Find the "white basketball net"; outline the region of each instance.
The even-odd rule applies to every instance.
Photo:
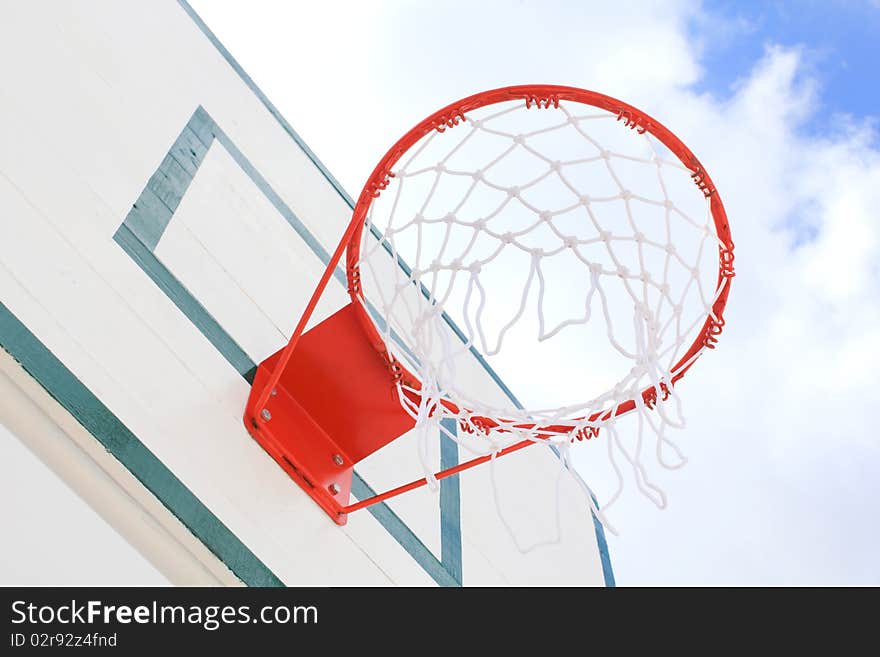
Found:
[[[671,469],[686,461],[667,435],[670,428],[683,426],[679,399],[672,387],[675,366],[699,333],[727,279],[717,285],[719,242],[706,198],[687,168],[655,138],[612,113],[572,101],[541,107],[518,100],[483,107],[424,136],[398,161],[388,184],[369,209],[359,265],[363,293],[387,347],[422,383],[419,391],[399,382],[401,406],[422,426],[438,426],[442,418],[454,418],[464,435],[447,434],[472,453],[493,455],[524,437],[554,443],[567,469],[571,442],[602,431],[618,485],[603,509],[618,499],[627,465],[638,488],[662,509],[666,496],[650,481],[643,458],[651,439],[657,463]],[[549,389],[561,405],[537,403],[526,409],[499,394],[474,363],[475,349],[508,378],[517,368],[529,375],[526,385],[536,399]],[[635,399],[634,422],[622,432],[617,407]],[[651,386],[662,403],[644,403],[641,392]],[[431,480],[425,442],[422,459]],[[417,392],[419,404],[406,395]]]

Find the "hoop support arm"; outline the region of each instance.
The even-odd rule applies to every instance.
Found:
[[[327,285],[358,225],[354,219],[348,226],[330,259],[288,343],[281,353],[278,363],[268,379],[257,400],[255,407],[259,409],[264,407],[272,392],[284,372],[293,353]],[[257,422],[262,422],[262,418],[256,417]]]
[[[347,514],[385,501],[402,494],[427,485],[427,478],[423,478],[341,508],[340,513]],[[485,463],[493,459],[491,454],[475,458],[434,474],[434,479],[441,480],[471,468]],[[539,444],[539,441],[527,439],[498,451],[496,458],[512,453],[530,445]]]

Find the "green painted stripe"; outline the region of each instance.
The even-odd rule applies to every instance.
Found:
[[[442,562],[454,579],[460,584],[463,580],[461,518],[460,483],[458,474],[440,480],[441,530],[441,546]],[[457,443],[441,431],[440,443],[441,471],[459,465],[459,448]],[[446,418],[440,421],[444,428],[453,435],[457,435],[458,425],[454,418]]]
[[[208,149],[208,145],[205,144],[191,127],[195,122],[195,115],[190,122],[172,146],[169,152],[170,157],[188,173],[190,177],[193,177],[201,164]]]
[[[611,588],[616,587],[615,579],[610,559],[610,555],[603,525],[595,514],[591,509],[591,514],[595,532],[597,539],[597,543],[602,567],[605,586]],[[595,496],[592,496],[593,502],[597,507],[599,506]]]
[[[126,225],[129,229],[145,247],[152,250],[156,247],[173,214],[173,210],[167,207],[157,195],[151,189],[145,189],[133,205],[126,219]]]
[[[616,586],[607,542],[604,527],[601,522],[590,507],[590,513],[594,528],[603,574],[603,579],[606,587],[612,588]],[[557,458],[561,458],[559,449],[554,445],[549,445],[549,449],[555,454]],[[572,476],[580,480],[581,485],[586,486],[577,471],[568,470]],[[590,493],[591,498],[596,508],[600,506],[594,494]]]
[[[219,323],[168,270],[130,228],[127,219],[114,234],[113,239],[139,266],[237,371],[246,378],[255,368],[255,363],[222,327]],[[250,383],[254,379],[251,373]]]
[[[238,148],[220,127],[210,119],[213,124],[213,132],[217,139],[239,166],[243,170],[279,213],[315,255],[326,265],[330,259],[330,255],[299,218],[250,161]],[[335,278],[344,285],[347,285],[346,277],[343,269],[337,268],[334,272]],[[200,111],[206,114],[204,109],[200,107]]]
[[[0,344],[38,383],[127,469],[177,518],[243,582],[251,586],[283,586],[277,576],[226,527],[116,416],[21,323],[6,306],[0,303]]]
[[[366,508],[395,538],[413,558],[435,581],[439,586],[456,587],[461,585],[461,581],[449,568],[448,564],[440,562],[399,517],[384,503],[379,503]],[[362,500],[377,494],[356,472],[352,482],[352,492],[357,498]]]

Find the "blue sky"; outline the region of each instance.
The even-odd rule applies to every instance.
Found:
[[[703,12],[694,18],[689,30],[702,47],[703,75],[694,87],[722,99],[732,98],[756,61],[760,60],[768,48],[780,47],[798,51],[801,57],[799,74],[814,91],[814,101],[809,112],[798,118],[797,130],[819,138],[845,131],[855,123],[877,128],[880,109],[880,3],[875,0],[800,0],[796,1],[712,0],[703,4]],[[818,229],[810,207],[798,207],[782,222],[781,227],[790,232],[790,246],[796,248],[816,239]],[[876,144],[876,132],[871,139]]]
[[[858,117],[877,116],[880,100],[880,4],[866,0],[799,0],[795,2],[739,0],[714,0],[704,4],[707,14],[694,22],[691,29],[705,44],[703,63],[706,73],[698,85],[711,93],[727,98],[769,44],[804,49],[804,69],[821,87],[818,106],[806,126],[817,134],[832,130],[835,114],[848,114]]]

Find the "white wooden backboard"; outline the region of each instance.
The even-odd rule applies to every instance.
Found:
[[[525,584],[604,585],[614,583],[603,535],[576,483],[563,481],[561,540],[524,554],[517,548],[555,536],[557,458],[548,448],[528,448],[499,462],[495,470],[504,515],[517,540],[505,530],[496,508],[488,468],[478,468],[444,481],[439,492],[422,489],[350,516],[347,526],[337,527],[246,433],[242,415],[255,365],[284,345],[352,211],[349,197],[185,2],[120,3],[111,1],[9,4],[0,23],[0,235],[0,419],[175,582],[268,585],[492,585]],[[423,476],[413,438],[407,435],[358,465],[353,493],[362,497]],[[334,281],[315,315],[321,320],[347,302],[344,286]],[[511,394],[491,371],[475,362],[475,384]],[[457,446],[447,439],[440,448],[437,466],[457,463]]]

